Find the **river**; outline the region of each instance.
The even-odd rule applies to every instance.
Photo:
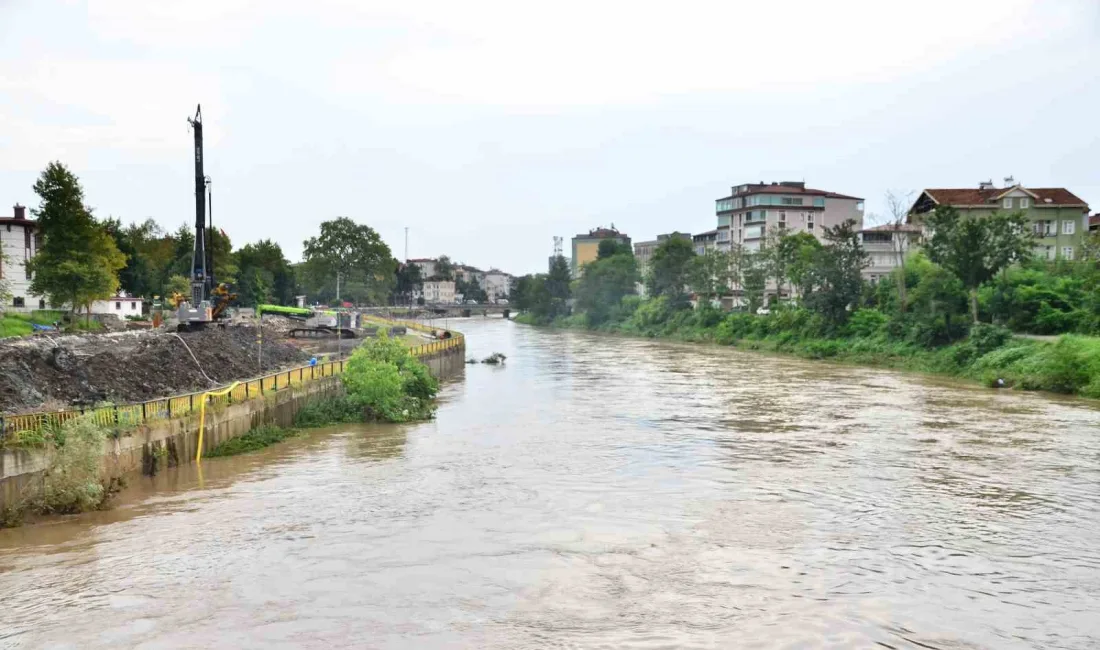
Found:
[[[204,460],[201,476],[194,466],[133,480],[112,510],[0,531],[0,647],[23,648],[659,648],[1094,648],[1100,645],[1100,414],[1097,403],[984,388],[921,376],[754,354],[728,349],[534,329],[476,317],[450,323],[467,334],[471,355],[508,354],[504,367],[469,366],[464,380],[447,385],[432,423],[326,429],[246,457]]]

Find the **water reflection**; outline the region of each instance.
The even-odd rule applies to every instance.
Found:
[[[505,367],[469,366],[464,382],[446,385],[437,420],[414,425],[338,428],[244,457],[203,464],[202,488],[190,468],[133,484],[116,510],[0,534],[0,645],[203,647],[781,647],[1084,648],[1100,646],[1100,620],[1092,613],[1100,593],[1100,436],[1100,412],[1093,403],[984,389],[933,378],[745,353],[733,350],[532,329],[478,318],[450,324],[467,332],[471,356],[507,353]]]

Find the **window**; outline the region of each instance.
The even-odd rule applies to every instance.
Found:
[[[1019,206],[1021,209],[1025,209],[1029,208],[1030,202],[1029,198],[1020,198],[1019,201]]]
[[[864,201],[860,201],[856,203],[856,210],[860,212],[864,211]]]
[[[813,207],[825,207],[825,197],[815,197],[813,200]]]
[[[808,223],[812,223],[814,219],[814,213],[810,212],[812,213],[807,213],[806,219]]]
[[[1067,260],[1074,260],[1074,250],[1072,246],[1066,246],[1062,248],[1062,257]]]
[[[807,230],[812,232],[814,229],[814,224],[811,220],[811,222],[807,223]]]
[[[115,304],[115,309],[117,310],[121,310],[121,302],[116,301]]]
[[[46,300],[44,299],[40,299],[39,302],[39,309],[43,310],[46,309]]]
[[[725,227],[730,225],[731,219],[731,215],[719,215],[717,222],[719,227]]]
[[[724,242],[729,240],[730,234],[728,230],[719,230],[717,234],[717,241]]]
[[[25,299],[22,297],[13,297],[13,307],[25,307]]]
[[[780,211],[778,214],[778,219],[780,223],[785,223],[786,221],[786,214],[788,214],[784,211]]]
[[[137,302],[135,301],[131,301],[130,305],[131,307],[132,312],[133,311],[137,309]]]
[[[1012,202],[1012,198],[1007,198],[1003,199],[1003,207],[1006,209],[1011,209],[1013,204]]]
[[[1075,222],[1072,220],[1062,220],[1062,234],[1067,235],[1073,235],[1075,231]]]

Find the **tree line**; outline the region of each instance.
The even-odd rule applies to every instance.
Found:
[[[32,212],[39,230],[38,250],[28,265],[32,278],[30,293],[46,296],[50,304],[75,310],[89,308],[92,302],[116,295],[119,290],[150,300],[180,294],[189,295],[194,236],[193,226],[185,224],[169,231],[152,218],[126,225],[118,217],[97,218],[86,204],[83,187],[76,175],[60,162],[50,162],[32,187],[41,202]],[[402,266],[375,230],[344,216],[321,223],[319,234],[304,241],[303,262],[292,265],[276,242],[267,238],[235,249],[228,234],[222,229],[209,229],[207,245],[213,252],[215,280],[233,285],[240,305],[251,306],[264,303],[293,304],[297,295],[306,294],[319,303],[339,300],[360,304],[391,304],[412,293],[419,284],[418,273]]]
[[[899,251],[899,264],[892,274],[872,285],[860,273],[870,263],[854,220],[823,230],[823,242],[809,233],[770,229],[758,251],[734,245],[729,251],[710,250],[696,255],[690,240],[669,237],[654,250],[643,275],[630,249],[611,240],[601,242],[596,260],[584,265],[579,278],[571,280],[565,261],[559,257],[548,273],[525,276],[515,282],[512,301],[531,323],[558,321],[594,328],[613,329],[628,321],[640,327],[682,319],[694,302],[699,310],[721,313],[719,300],[725,298],[732,311],[758,317],[769,308],[804,311],[816,336],[844,336],[854,315],[873,320],[893,337],[929,345],[945,344],[966,336],[971,325],[983,321],[1036,333],[1100,333],[1100,239],[1093,235],[1076,261],[1049,262],[1033,257],[1034,238],[1023,212],[997,212],[980,218],[963,217],[953,207],[940,206],[923,223],[927,236],[909,251]],[[636,295],[644,283],[646,298]],[[895,237],[905,234],[894,228]]]

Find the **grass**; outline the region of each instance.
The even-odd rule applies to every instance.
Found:
[[[302,434],[301,430],[284,428],[273,425],[262,425],[241,436],[227,440],[219,444],[206,457],[226,457],[256,451]]]
[[[63,322],[66,317],[67,312],[56,310],[35,310],[29,313],[18,313],[14,312],[4,313],[0,318],[0,338],[5,338],[27,336],[34,332],[32,325],[52,325],[59,322]],[[103,329],[102,324],[94,320],[86,323],[83,317],[78,317],[76,321],[64,325],[63,329],[67,331],[99,331]]]

